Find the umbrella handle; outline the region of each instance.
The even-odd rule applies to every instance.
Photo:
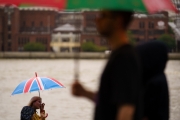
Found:
[[[80,53],[79,52],[75,52],[74,63],[74,78],[76,81],[79,80],[79,55]]]
[[[37,77],[37,72],[35,72],[35,76]]]

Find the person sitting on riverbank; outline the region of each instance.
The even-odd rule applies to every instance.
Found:
[[[44,119],[48,116],[47,112],[45,115],[45,111],[44,108],[45,104],[40,102],[42,102],[42,99],[40,97],[36,96],[35,96],[33,97],[32,97],[28,105],[29,106],[24,106],[21,111],[21,120],[46,120]],[[36,110],[39,109],[40,109],[40,116],[38,115]]]
[[[162,43],[158,41],[151,41],[137,46],[137,49],[140,56],[143,68],[143,80],[145,89],[144,98],[144,120],[169,120],[169,96],[168,85],[166,77],[164,72],[168,58],[168,50],[166,46]]]

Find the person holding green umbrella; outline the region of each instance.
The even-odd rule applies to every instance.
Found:
[[[94,116],[94,120],[142,120],[142,95],[141,68],[140,63],[137,55],[132,45],[130,45],[127,34],[128,27],[131,22],[133,17],[133,11],[107,10],[102,10],[99,15],[96,21],[97,29],[100,34],[107,39],[112,51],[108,61],[102,74],[99,87],[98,92],[93,92],[88,90],[76,80],[72,86],[72,95],[79,97],[85,97],[95,102],[96,106]]]

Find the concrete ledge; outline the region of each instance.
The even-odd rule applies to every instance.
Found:
[[[180,60],[180,53],[171,53],[168,55],[170,60]]]
[[[49,52],[30,52],[29,54],[29,58],[50,58],[50,54],[52,53]]]
[[[75,56],[75,54],[73,53],[54,53],[54,58],[74,58]]]
[[[29,59],[31,58],[35,59],[38,58],[42,59],[40,58],[45,59],[43,58],[51,59],[55,59],[59,58],[64,59],[71,59],[77,57],[79,57],[81,59],[104,59],[108,57],[108,54],[102,53],[93,53],[89,52],[83,53],[76,54],[78,53],[63,53],[47,52],[0,52],[0,58],[16,58],[14,59],[18,58],[20,59],[25,58]]]
[[[26,58],[30,57],[30,52],[3,52],[2,54],[2,58]]]
[[[5,57],[2,55],[4,55],[1,51],[0,54],[0,58],[1,58]]]
[[[78,54],[74,53],[63,53],[47,52],[0,52],[0,57],[1,59],[5,58],[22,59],[32,59],[30,58],[35,59],[72,59],[76,57],[79,57],[81,59],[104,59],[108,58],[109,54],[101,53],[97,52],[99,53],[89,52],[82,52]],[[180,60],[180,53],[169,53],[169,59],[172,60]]]

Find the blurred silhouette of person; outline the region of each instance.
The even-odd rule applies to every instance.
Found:
[[[169,118],[169,96],[168,85],[166,77],[164,72],[168,58],[168,50],[166,46],[162,42],[158,41],[151,41],[138,46],[137,47],[139,54],[140,55],[143,68],[143,83],[145,88],[144,99],[144,120],[168,120]]]
[[[96,105],[95,110],[94,116],[94,120],[138,120],[142,119],[141,115],[142,111],[142,107],[141,106],[142,102],[142,98],[141,94],[142,90],[141,77],[141,68],[138,57],[136,53],[135,49],[131,44],[130,46],[129,40],[127,34],[127,29],[132,20],[133,16],[133,12],[130,11],[102,10],[99,16],[96,21],[97,29],[100,34],[107,39],[110,46],[112,50],[111,54],[102,74],[99,87],[98,92],[94,92],[87,90],[84,86],[80,84],[78,80],[75,81],[72,86],[72,94],[79,97],[84,97],[94,101]]]
[[[28,105],[23,107],[21,111],[21,120],[46,120],[44,119],[48,116],[47,112],[45,115],[45,111],[44,108],[45,104],[40,102],[42,102],[42,99],[40,97],[36,96],[35,96],[33,97],[32,97]],[[40,116],[38,115],[36,110],[39,109],[40,109]]]

